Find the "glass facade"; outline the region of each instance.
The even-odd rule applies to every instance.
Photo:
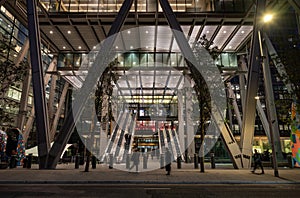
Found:
[[[241,13],[246,11],[253,2],[250,0],[168,0],[174,12],[232,12]],[[124,0],[40,0],[40,1],[47,12],[82,12],[84,13],[89,12],[118,12]],[[159,4],[158,6],[156,0],[138,0],[137,3],[132,5],[131,12],[155,12],[158,7],[159,12],[163,12]]]

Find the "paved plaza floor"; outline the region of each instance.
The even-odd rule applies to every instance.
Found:
[[[80,166],[79,169],[75,169],[75,165],[72,163],[67,164],[59,164],[55,170],[39,170],[37,165],[33,165],[31,169],[19,167],[12,169],[0,169],[0,184],[67,184],[300,184],[300,169],[298,168],[291,169],[286,167],[279,167],[279,177],[275,177],[273,169],[269,167],[265,167],[265,174],[261,174],[259,169],[256,174],[251,173],[251,169],[234,169],[231,164],[216,164],[216,168],[212,169],[209,164],[205,164],[205,172],[201,173],[199,168],[195,169],[193,164],[189,164],[183,163],[181,169],[178,169],[176,163],[172,164],[171,176],[166,175],[165,170],[159,168],[149,171],[140,165],[138,173],[126,171],[120,166],[126,166],[121,164],[111,169],[105,164],[97,164],[96,170],[90,167],[89,172],[84,172],[84,166]]]

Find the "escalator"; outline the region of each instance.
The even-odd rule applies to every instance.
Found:
[[[175,148],[174,151],[174,159],[176,159],[181,156],[181,159],[184,159],[181,153],[180,145],[177,133],[175,129],[171,129],[170,131],[171,135],[171,137],[173,140],[173,148]]]
[[[128,118],[129,117],[127,112],[120,112],[120,114],[118,118],[112,134],[106,147],[105,152],[101,160],[102,161],[104,161],[104,158],[108,156],[109,154],[113,154],[113,156],[115,156],[115,152],[117,148],[117,145],[120,139],[120,137],[122,134],[122,129],[125,127],[122,125],[126,124],[126,121]]]
[[[124,162],[127,154],[131,153],[133,138],[135,132],[136,118],[137,117],[136,114],[131,115],[133,116],[127,116],[130,117],[128,123],[126,127],[123,135],[121,141],[119,141],[118,145],[119,150],[120,151],[116,152],[117,160],[119,162]]]

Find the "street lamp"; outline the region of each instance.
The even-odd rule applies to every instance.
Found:
[[[263,21],[264,23],[268,23],[272,21],[273,17],[273,14],[267,13],[269,14],[265,14],[263,17]]]

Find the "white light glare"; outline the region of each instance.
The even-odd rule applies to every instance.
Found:
[[[273,19],[273,15],[271,14],[266,14],[265,16],[264,14],[263,20],[265,23],[269,22]]]

